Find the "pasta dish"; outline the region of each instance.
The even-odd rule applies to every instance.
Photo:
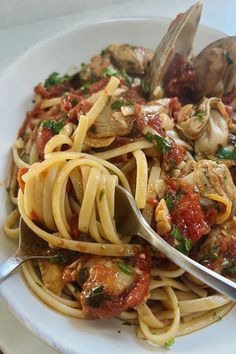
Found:
[[[29,261],[23,265],[24,275],[31,289],[42,301],[60,313],[80,319],[109,319],[116,317],[135,328],[137,336],[158,345],[172,346],[176,337],[193,332],[221,319],[235,305],[232,301],[184,271],[137,235],[130,236],[118,234],[114,217],[115,193],[116,185],[120,184],[134,196],[137,205],[149,225],[171,245],[181,252],[213,270],[235,281],[236,273],[236,189],[235,185],[236,137],[236,127],[233,116],[235,89],[228,81],[234,66],[234,57],[229,47],[220,45],[216,42],[193,59],[188,53],[172,53],[172,58],[161,76],[155,75],[156,57],[151,50],[138,46],[123,44],[112,44],[93,57],[76,72],[64,75],[54,72],[34,88],[35,97],[32,110],[27,113],[13,148],[13,161],[9,172],[8,193],[13,206],[4,226],[5,234],[11,238],[18,238],[18,225],[20,217],[41,238],[48,242],[48,250],[57,250],[57,257],[47,260]],[[183,17],[179,16],[170,27],[171,32]],[[213,81],[217,75],[218,85]],[[209,75],[207,82],[202,78]]]

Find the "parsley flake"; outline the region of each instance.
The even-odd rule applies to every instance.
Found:
[[[102,72],[102,75],[105,77],[110,77],[118,74],[119,72],[118,70],[112,67],[106,67],[108,68],[104,68]]]
[[[171,148],[171,146],[167,139],[164,138],[158,135],[154,134],[148,132],[148,133],[144,135],[146,139],[150,142],[155,143],[157,149],[162,153],[168,152]]]
[[[174,224],[172,224],[172,226],[171,235],[179,241],[182,241],[183,240],[183,236],[179,228]]]
[[[129,275],[131,274],[133,270],[132,267],[131,267],[125,263],[123,262],[119,262],[118,265],[119,269],[126,274]]]
[[[165,346],[169,347],[173,345],[175,343],[175,339],[173,338],[171,338],[171,339],[165,342]]]
[[[62,118],[62,119],[58,121],[54,120],[45,120],[42,122],[42,126],[43,128],[47,128],[52,130],[54,134],[59,134],[59,133],[64,126],[65,122],[65,117]]]
[[[99,194],[99,201],[101,202],[102,199],[105,193],[105,191],[106,190],[102,189]]]

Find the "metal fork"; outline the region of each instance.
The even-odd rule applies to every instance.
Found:
[[[209,269],[183,254],[171,246],[153,230],[145,220],[137,207],[134,199],[130,193],[120,186],[116,186],[115,201],[115,218],[117,230],[121,234],[126,236],[133,235],[139,235],[156,248],[163,253],[172,261],[189,273],[199,279],[206,284],[236,301],[236,283]]]

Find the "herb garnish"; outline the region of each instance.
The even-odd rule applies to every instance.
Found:
[[[198,122],[203,122],[205,113],[204,111],[198,110],[200,111],[196,112],[195,116]]]
[[[146,81],[148,80],[142,79],[141,81],[141,85],[142,91],[146,94],[148,94],[150,90],[150,87],[148,82]]]
[[[127,264],[123,262],[119,262],[118,265],[119,269],[126,274],[129,275],[131,274],[133,270],[132,267],[131,267]]]
[[[219,315],[218,316],[216,312],[214,312],[213,315],[213,320],[218,321],[219,321],[223,318]]]
[[[111,108],[114,109],[119,109],[123,106],[133,106],[135,104],[135,100],[134,99],[122,100],[118,99],[112,102],[114,103],[111,104]]]
[[[78,103],[78,99],[75,98],[71,100],[71,103],[74,108]]]
[[[171,338],[171,339],[165,342],[165,346],[169,347],[173,345],[175,343],[175,339],[173,338]]]
[[[171,235],[179,241],[182,241],[183,240],[183,236],[179,228],[174,224],[172,224],[172,226]]]
[[[99,201],[101,201],[105,193],[105,191],[106,190],[102,189],[99,194]]]
[[[45,81],[44,86],[45,88],[49,88],[50,87],[58,84],[62,84],[64,81],[68,81],[74,78],[75,74],[74,75],[70,75],[66,74],[67,75],[62,76],[57,72],[53,72],[53,73],[49,75],[49,76]]]
[[[176,246],[175,248],[182,253],[186,255],[188,254],[192,247],[192,240],[188,238],[185,238],[182,243]]]
[[[82,286],[87,280],[89,276],[89,268],[87,267],[82,267],[84,268],[79,268],[81,269],[77,272],[76,279],[79,285]]]
[[[221,146],[218,150],[217,149],[216,155],[219,159],[230,160],[236,160],[236,145],[232,151],[228,150]]]
[[[230,274],[236,274],[236,265],[230,268],[225,269],[225,273],[226,272]]]
[[[87,298],[87,299],[89,306],[96,308],[100,308],[99,307],[104,300],[109,300],[109,296],[104,292],[104,287],[102,286],[96,286],[91,292]]]
[[[171,146],[168,140],[160,136],[155,134],[155,135],[149,132],[144,135],[146,139],[150,142],[155,143],[156,147],[159,151],[163,153],[168,152],[171,148]]]
[[[64,126],[66,118],[64,116],[62,119],[58,121],[54,120],[45,120],[42,122],[42,126],[43,128],[47,128],[52,130],[54,134],[59,134],[59,133]]]
[[[87,82],[83,84],[79,89],[82,91],[86,91],[91,85],[91,83],[89,82]]]
[[[116,69],[112,67],[107,67],[103,69],[102,74],[104,77],[109,77],[119,74],[119,71]]]
[[[172,195],[168,193],[167,192],[164,198],[168,209],[169,210],[171,210],[174,206],[174,200],[173,195]]]

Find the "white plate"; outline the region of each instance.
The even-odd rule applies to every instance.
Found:
[[[6,175],[6,170],[10,148],[16,137],[16,133],[24,118],[26,110],[31,108],[32,92],[36,83],[43,80],[53,71],[64,73],[73,65],[80,66],[80,62],[85,62],[94,54],[111,43],[132,43],[154,48],[162,37],[168,27],[169,21],[165,19],[157,19],[148,18],[144,19],[126,19],[110,21],[101,23],[83,24],[42,43],[33,48],[7,69],[0,79],[0,121],[1,125],[0,134],[0,180],[3,181]],[[19,273],[14,275],[0,286],[0,295],[15,314],[28,328],[54,348],[63,353],[72,354],[105,353],[122,354],[127,353],[144,354],[157,351],[155,347],[146,342],[138,341],[131,327],[123,326],[118,320],[106,321],[85,321],[69,318],[53,311],[37,299],[29,290]],[[221,321],[199,332],[177,339],[176,343],[171,349],[172,354],[188,353],[195,354],[203,353],[208,354],[235,354],[236,340],[235,336],[236,320],[235,309]],[[199,50],[208,43],[223,36],[220,32],[204,27],[200,27],[195,42],[195,51]],[[0,261],[2,261],[13,252],[16,246],[14,242],[1,236],[0,241]],[[6,215],[5,202],[0,205],[0,223],[2,224]],[[6,201],[6,194],[4,188],[0,188],[0,197],[2,201]],[[159,348],[158,353],[165,353],[166,349]]]

